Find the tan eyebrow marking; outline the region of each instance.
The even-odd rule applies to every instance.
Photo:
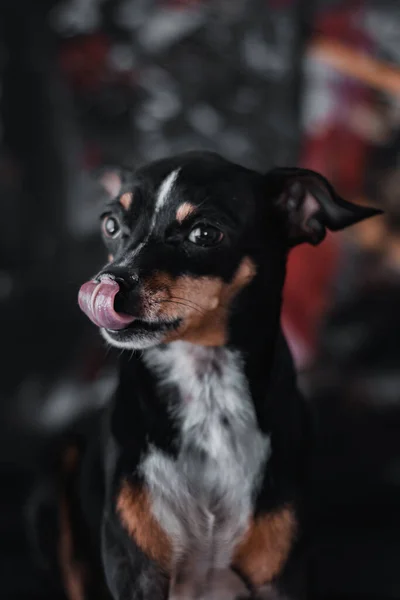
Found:
[[[122,205],[125,210],[127,210],[130,208],[133,198],[133,194],[129,192],[127,192],[122,195],[119,200],[120,204]]]
[[[190,203],[186,202],[184,202],[184,203],[180,205],[177,211],[176,215],[176,219],[177,219],[179,223],[181,223],[192,214],[195,210],[195,206]]]

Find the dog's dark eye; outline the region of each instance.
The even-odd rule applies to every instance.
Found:
[[[102,224],[102,229],[106,237],[111,238],[116,238],[119,234],[121,230],[120,225],[116,217],[112,216],[113,215],[108,215],[103,219]]]
[[[214,246],[221,242],[223,238],[223,233],[218,229],[210,225],[199,225],[194,227],[190,233],[188,239],[191,243],[205,247],[209,247]]]

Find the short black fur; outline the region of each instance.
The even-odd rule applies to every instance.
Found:
[[[95,528],[102,531],[102,564],[113,600],[161,600],[167,597],[171,573],[141,548],[123,523],[116,508],[122,482],[128,482],[134,491],[146,485],[139,467],[151,448],[156,448],[175,461],[181,449],[182,437],[179,420],[169,409],[179,391],[172,386],[160,388],[157,375],[146,363],[142,350],[154,345],[167,352],[169,344],[186,338],[188,344],[207,346],[206,338],[194,339],[186,307],[183,313],[179,303],[190,300],[175,295],[176,315],[158,310],[155,318],[151,302],[160,289],[148,291],[153,277],[161,272],[173,281],[205,281],[229,287],[246,262],[246,279],[229,299],[221,345],[240,354],[259,431],[269,437],[272,451],[253,497],[253,518],[275,513],[290,505],[297,522],[297,533],[288,556],[271,582],[279,592],[289,591],[300,597],[304,591],[305,568],[299,566],[303,535],[302,505],[311,432],[306,405],[297,387],[294,365],[280,326],[280,313],[287,255],[290,247],[304,240],[315,244],[324,237],[326,229],[336,230],[379,212],[372,209],[362,209],[340,199],[326,180],[318,174],[300,169],[277,169],[263,175],[233,164],[212,153],[193,152],[147,165],[133,173],[110,201],[106,214],[117,215],[121,228],[118,239],[105,239],[111,259],[94,280],[101,286],[105,278],[117,281],[119,288],[114,308],[106,309],[114,316],[113,309],[138,318],[139,325],[109,331],[104,335],[110,343],[128,350],[121,355],[119,382],[106,422],[107,435],[102,448],[105,493],[103,512]],[[190,244],[188,237],[198,225],[218,228],[224,235],[216,247],[203,248]],[[156,210],[161,187],[170,174],[179,171],[162,209]],[[132,194],[129,209],[121,206],[120,199],[123,193]],[[94,321],[99,315],[92,313],[96,299],[85,310]],[[242,572],[251,594],[258,592]],[[192,318],[197,319],[195,300],[191,299]],[[178,210],[186,202],[186,213],[181,221]],[[229,419],[222,416],[223,425],[229,430]],[[197,304],[205,298],[196,297]]]

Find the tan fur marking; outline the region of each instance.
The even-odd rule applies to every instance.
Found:
[[[108,261],[111,262],[114,260],[114,256],[111,254],[109,254],[108,257]]]
[[[169,342],[177,340],[182,340],[206,346],[220,346],[225,344],[227,340],[227,329],[230,306],[233,299],[253,278],[256,271],[255,266],[249,257],[244,258],[231,282],[227,284],[217,277],[196,277],[183,276],[175,279],[164,273],[158,273],[145,283],[145,311],[154,318],[182,319],[182,324],[179,329],[167,335],[164,341]]]
[[[85,569],[83,565],[76,561],[74,557],[74,544],[68,500],[64,492],[62,496],[59,509],[59,523],[60,533],[58,549],[59,562],[63,581],[66,594],[69,600],[85,600],[85,587],[84,583],[86,575]],[[67,449],[63,459],[63,468],[64,472],[68,477],[77,467],[79,455],[76,447],[72,446]]]
[[[122,205],[125,210],[128,210],[130,207],[132,203],[133,198],[133,194],[129,192],[128,193],[124,193],[119,199],[120,204]]]
[[[181,223],[191,215],[195,210],[195,206],[190,203],[186,202],[184,202],[184,203],[180,205],[178,209],[176,214],[176,218],[179,223]]]
[[[172,556],[172,548],[170,540],[155,518],[152,513],[150,501],[147,490],[143,488],[134,487],[127,482],[123,482],[117,501],[117,510],[121,519],[122,524],[140,547],[150,558],[158,562],[161,567],[167,571],[170,569]]]
[[[278,512],[262,516],[252,521],[247,532],[235,551],[233,564],[256,588],[269,582],[280,573],[287,559],[296,534],[296,521],[294,513],[291,507],[286,507]]]

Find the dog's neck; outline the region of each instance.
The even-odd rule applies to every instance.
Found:
[[[264,421],[265,409],[274,401],[274,397],[282,393],[292,393],[296,391],[296,383],[293,362],[285,339],[278,325],[272,335],[271,329],[260,339],[256,331],[250,345],[230,344],[218,347],[209,347],[181,341],[177,341],[144,351],[143,358],[146,365],[161,384],[171,384],[179,390],[182,403],[190,402],[201,393],[206,403],[209,395],[213,393],[213,386],[222,391],[224,385],[239,385],[243,390],[247,389],[252,399],[259,420]]]
[[[222,379],[227,372],[236,372],[239,376],[243,376],[243,361],[240,353],[225,346],[217,347],[208,347],[181,341],[176,341],[167,345],[150,349],[144,352],[144,361],[153,372],[156,377],[164,383],[170,383],[175,385],[181,390],[183,402],[190,402],[191,400],[193,386],[202,387],[206,390],[211,386],[213,381]]]
[[[284,365],[285,375],[290,381],[294,371],[291,356],[280,328],[280,316],[282,300],[282,293],[285,271],[284,259],[277,267],[275,275],[269,278],[261,269],[252,283],[241,295],[230,317],[226,344],[218,347],[210,347],[179,341],[156,347],[143,353],[154,357],[160,353],[165,353],[165,360],[158,361],[164,368],[163,379],[168,376],[165,372],[171,362],[182,359],[181,363],[190,371],[207,374],[220,369],[222,363],[235,363],[235,369],[240,369],[248,383],[251,395],[256,405],[264,403],[265,397],[271,387],[275,388],[277,383],[277,365]]]
[[[142,409],[147,415],[154,414],[153,425],[158,429],[162,424],[157,415],[164,414],[167,420],[165,389],[162,385],[172,379],[177,384],[177,377],[183,379],[194,374],[202,379],[202,383],[210,377],[217,381],[221,365],[225,367],[225,372],[235,372],[245,383],[254,406],[259,423],[269,424],[271,413],[281,407],[283,398],[293,397],[297,392],[295,372],[291,355],[280,327],[281,289],[274,288],[275,292],[271,294],[271,287],[265,277],[260,277],[259,282],[254,282],[256,289],[249,287],[240,299],[240,306],[235,307],[229,325],[229,339],[226,345],[218,347],[207,347],[191,343],[178,341],[154,347],[136,354],[132,358],[127,352],[121,355],[120,387],[124,392],[117,395],[118,413],[122,415],[122,420],[129,420],[130,408],[126,398],[131,397],[128,389],[136,390],[137,403],[143,397]],[[175,368],[178,361],[181,366],[180,370]],[[180,395],[185,394],[184,385]]]
[[[261,316],[256,310],[240,312],[234,326],[240,325],[229,344],[219,347],[207,347],[179,341],[151,348],[131,356],[126,352],[121,355],[120,381],[114,405],[112,424],[113,435],[129,455],[136,456],[142,445],[149,439],[159,447],[170,452],[170,439],[179,434],[170,409],[180,404],[181,409],[187,401],[193,406],[202,405],[216,409],[215,398],[241,398],[247,396],[253,405],[260,430],[267,435],[273,430],[278,432],[288,427],[287,422],[281,423],[279,415],[284,414],[298,393],[295,372],[291,355],[279,325],[279,308],[276,319],[261,320]],[[258,323],[258,327],[244,317],[249,316]],[[136,423],[133,436],[131,423]],[[265,305],[260,303],[260,313]],[[237,321],[239,317],[245,320],[241,323]]]

